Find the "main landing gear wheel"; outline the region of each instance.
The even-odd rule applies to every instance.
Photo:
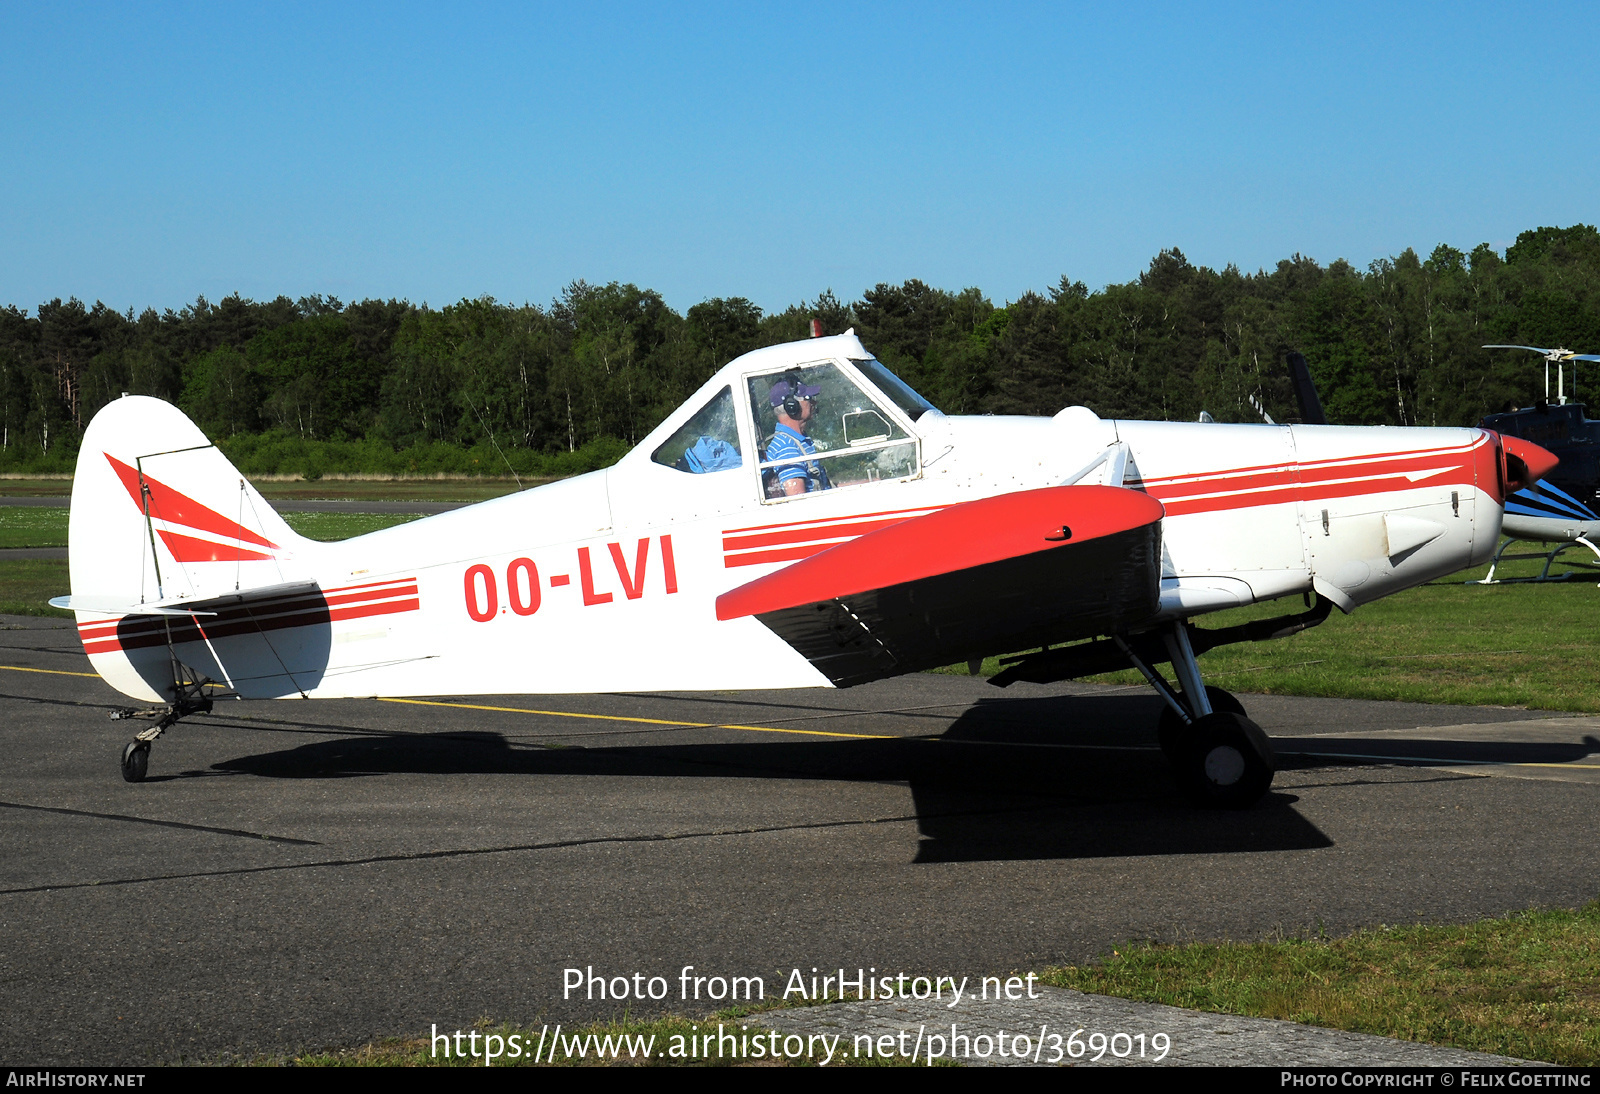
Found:
[[[1182,754],[1180,746],[1189,729],[1169,706],[1164,705],[1158,719],[1157,731],[1159,744],[1168,762],[1175,767],[1182,767]],[[1247,715],[1244,707],[1233,694],[1214,686],[1206,686],[1205,691],[1212,710],[1237,714],[1241,716]]]
[[[135,740],[129,742],[123,751],[121,761],[121,773],[126,782],[140,782],[146,778],[151,746],[147,741]]]
[[[1253,806],[1264,796],[1271,784],[1275,769],[1275,757],[1269,740],[1260,728],[1240,713],[1218,710],[1195,721],[1186,731],[1174,763],[1180,783],[1195,804],[1213,808],[1243,809]]]
[[[1217,808],[1247,808],[1259,802],[1270,786],[1275,770],[1275,756],[1266,734],[1247,717],[1237,699],[1222,689],[1204,686],[1186,620],[1175,620],[1161,636],[1181,690],[1175,690],[1130,641],[1124,636],[1112,636],[1117,645],[1164,700],[1166,707],[1158,722],[1158,740],[1183,789],[1196,804]]]

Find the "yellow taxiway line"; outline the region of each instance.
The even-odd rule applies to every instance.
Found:
[[[18,666],[8,666],[0,665],[0,669],[15,671],[72,676],[76,677],[99,678],[99,673],[90,673],[72,672],[60,670],[51,670]]]
[[[458,703],[415,699],[378,697],[378,701],[418,705],[498,712],[506,712],[571,718],[647,724],[686,728],[715,728],[757,732],[808,735],[857,739],[896,739],[889,735],[858,734],[828,731],[753,726],[733,724],[697,723],[636,717]],[[18,671],[99,679],[99,674],[14,666],[0,665],[0,670]]]
[[[890,735],[878,735],[715,723],[698,723],[628,716],[504,707],[401,698],[380,698],[379,701],[450,708],[503,712],[655,725],[686,728],[714,728],[755,732],[795,734],[857,739],[897,739]]]
[[[826,731],[716,723],[698,723],[638,717],[445,702],[416,699],[379,697],[378,701],[439,707],[657,725],[684,728],[713,728],[754,732],[807,735],[854,739],[899,739],[891,735],[860,734]],[[1308,755],[1434,763],[1446,766],[1484,766],[1600,769],[1598,764],[1534,762],[1513,762],[1370,755],[1342,753],[1300,753]],[[14,666],[0,665],[0,670],[17,671],[91,678],[99,678],[99,674]]]

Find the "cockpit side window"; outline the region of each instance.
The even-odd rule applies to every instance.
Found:
[[[743,465],[731,387],[724,387],[719,393],[652,454],[652,461],[687,473],[702,474],[730,470]]]
[[[919,470],[917,442],[900,424],[900,417],[832,361],[758,374],[748,378],[748,392],[757,432],[763,495],[771,501],[845,487],[915,477]]]

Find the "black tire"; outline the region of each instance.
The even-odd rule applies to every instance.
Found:
[[[1175,767],[1180,767],[1182,762],[1181,743],[1189,730],[1169,706],[1163,703],[1157,726],[1158,742],[1168,761]],[[1234,695],[1218,687],[1206,686],[1205,691],[1213,711],[1221,711],[1246,716],[1246,710]]]
[[[1177,766],[1179,780],[1193,803],[1210,808],[1247,809],[1259,802],[1269,789],[1275,772],[1275,756],[1269,740],[1260,728],[1243,715],[1220,711],[1195,721],[1183,743],[1181,760]]]
[[[140,782],[146,778],[150,751],[150,743],[136,740],[130,742],[123,751],[121,761],[121,773],[126,782]]]

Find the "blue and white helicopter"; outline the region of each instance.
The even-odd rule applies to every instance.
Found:
[[[1506,499],[1502,531],[1507,538],[1496,551],[1486,576],[1480,583],[1566,581],[1574,576],[1571,571],[1551,577],[1549,569],[1557,556],[1576,545],[1587,547],[1600,560],[1600,465],[1600,421],[1587,418],[1585,404],[1568,400],[1565,388],[1566,365],[1572,362],[1576,395],[1576,361],[1600,362],[1600,355],[1576,353],[1567,349],[1512,345],[1486,345],[1485,349],[1519,349],[1539,353],[1545,357],[1545,398],[1540,405],[1485,416],[1480,425],[1505,435],[1531,440],[1561,459],[1557,469],[1531,487],[1517,491]],[[1503,560],[1544,558],[1544,566],[1536,578],[1495,579],[1496,569]],[[1508,555],[1504,552],[1516,541],[1555,544],[1553,550]],[[1556,395],[1552,402],[1550,391],[1550,365],[1555,364],[1557,372]]]

